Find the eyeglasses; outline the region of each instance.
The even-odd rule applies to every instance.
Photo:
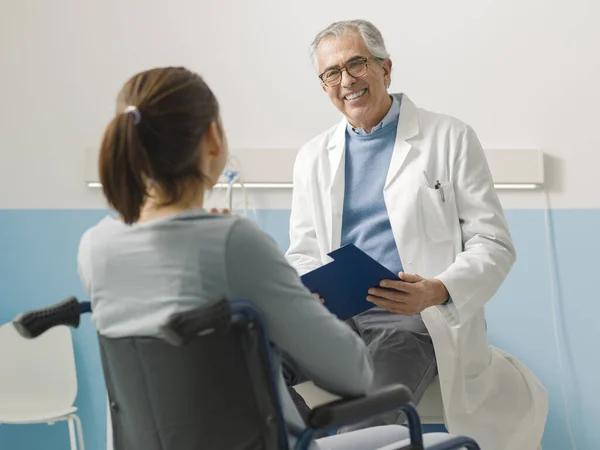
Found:
[[[334,87],[341,83],[342,77],[342,71],[346,71],[351,76],[355,78],[359,78],[363,76],[367,73],[369,60],[374,60],[379,61],[379,58],[373,58],[362,57],[353,59],[340,68],[330,69],[322,73],[318,76],[326,87]]]

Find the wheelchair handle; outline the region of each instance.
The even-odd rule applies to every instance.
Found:
[[[80,316],[87,308],[74,297],[70,297],[49,307],[24,312],[15,317],[12,322],[13,325],[19,334],[25,338],[30,339],[35,338],[54,326],[65,325],[77,328],[80,322]],[[89,306],[86,310],[89,311]]]

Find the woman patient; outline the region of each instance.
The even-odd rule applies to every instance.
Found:
[[[213,187],[224,168],[228,152],[217,100],[200,76],[183,68],[161,68],[138,73],[125,84],[118,98],[117,114],[107,127],[100,150],[99,171],[105,197],[120,217],[106,217],[83,235],[80,245],[78,259],[79,274],[93,306],[93,319],[99,332],[107,337],[159,336],[159,328],[174,313],[192,309],[212,300],[224,298],[243,298],[253,302],[264,315],[273,343],[293,358],[309,378],[322,387],[340,396],[354,396],[366,393],[372,380],[372,365],[363,341],[344,323],[338,320],[303,286],[295,270],[288,265],[274,241],[251,221],[240,217],[212,214],[203,209],[204,192]],[[314,447],[320,449],[373,449],[407,437],[406,428],[387,425],[319,439]],[[280,374],[278,380],[285,419],[299,428],[305,427]],[[289,435],[290,444],[295,442],[294,436]]]

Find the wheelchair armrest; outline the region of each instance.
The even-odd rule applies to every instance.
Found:
[[[15,317],[12,322],[14,327],[20,335],[28,339],[35,338],[54,326],[63,325],[67,325],[77,329],[80,322],[80,305],[78,301],[75,297],[70,297],[60,302],[48,307],[22,313]]]
[[[400,409],[412,402],[412,393],[406,386],[399,384],[383,388],[364,396],[337,400],[318,407],[311,411],[308,418],[308,426],[313,429],[318,429],[333,428],[353,423],[378,414]]]

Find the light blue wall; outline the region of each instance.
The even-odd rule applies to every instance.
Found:
[[[488,324],[492,342],[518,357],[536,373],[550,392],[551,408],[544,441],[544,450],[567,450],[571,448],[565,423],[566,419],[551,311],[551,290],[548,252],[545,235],[544,213],[540,211],[519,210],[506,212],[518,252],[518,261],[503,287],[488,308]],[[575,436],[579,450],[592,450],[600,447],[600,390],[597,383],[600,365],[596,343],[600,340],[597,257],[600,253],[600,210],[559,210],[552,215],[558,261],[560,288],[559,326],[564,326],[564,338],[561,330],[560,345],[567,350],[566,387]],[[80,235],[104,215],[104,211],[68,210],[0,210],[0,322],[8,321],[21,311],[50,304],[71,295],[85,298],[76,273],[76,253]],[[79,383],[79,393],[76,401],[83,424],[87,450],[105,450],[105,398],[102,373],[94,330],[86,316],[81,326],[73,332]],[[0,450],[31,450],[41,448],[52,450],[68,448],[67,425],[0,426]],[[287,232],[289,210],[265,211],[258,211],[257,221],[285,249],[288,242]]]

